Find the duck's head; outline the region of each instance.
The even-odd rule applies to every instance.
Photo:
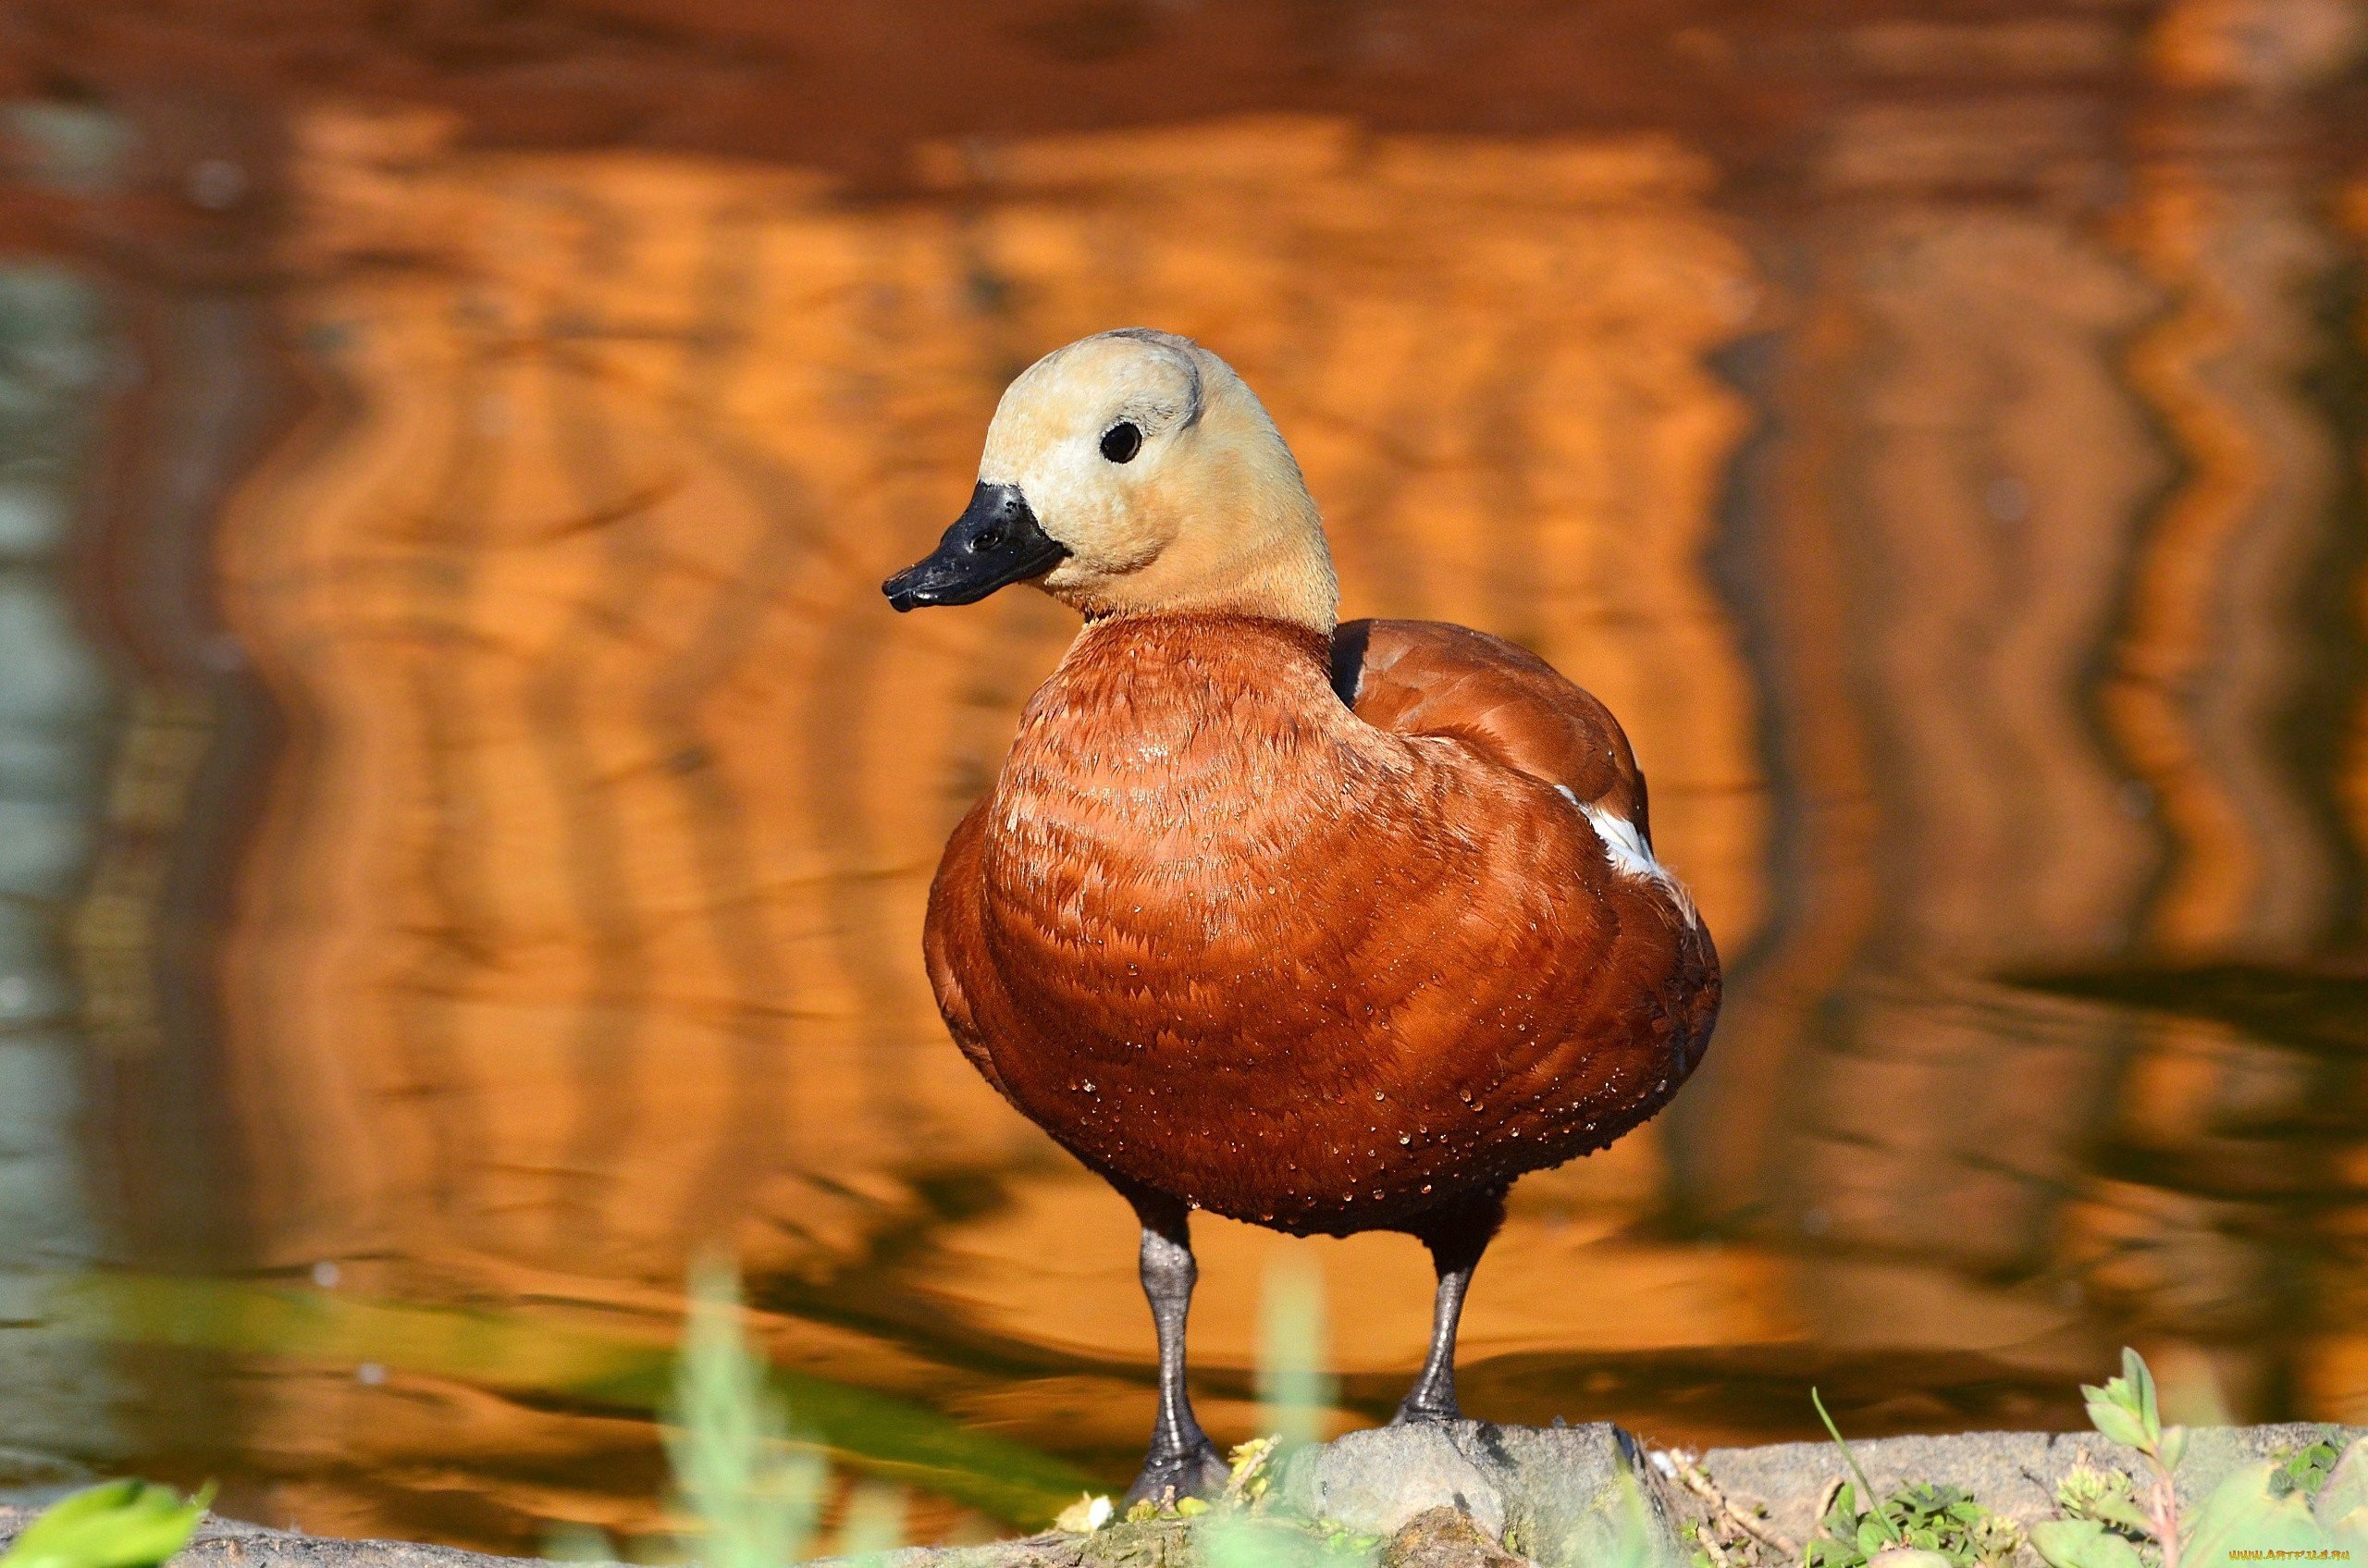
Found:
[[[1332,631],[1338,591],[1315,507],[1296,462],[1258,399],[1225,362],[1186,338],[1130,327],[1086,338],[1042,358],[1006,389],[990,426],[972,500],[932,553],[882,586],[894,609],[974,602],[1007,584],[1028,580],[1092,618],[1165,611],[1219,611],[1266,616]]]

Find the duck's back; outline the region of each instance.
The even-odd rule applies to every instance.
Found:
[[[1606,706],[1536,656],[1504,639],[1463,626],[1436,622],[1373,619],[1344,623],[1335,636],[1330,664],[1332,685],[1359,718],[1382,730],[1404,736],[1432,735],[1458,739],[1481,757],[1571,792],[1578,802],[1593,803],[1633,825],[1643,843],[1649,843],[1646,784],[1623,732]]]
[[[1485,633],[1424,622],[1350,622],[1330,643],[1279,623],[1182,616],[1089,632],[1030,705],[1002,779],[955,833],[932,893],[927,943],[930,971],[955,1037],[999,1090],[1093,1167],[1217,1211],[1300,1231],[1402,1226],[1429,1209],[1602,1145],[1663,1105],[1697,1059],[1718,1004],[1718,960],[1690,903],[1651,858],[1644,784],[1622,731],[1601,704],[1533,656]]]

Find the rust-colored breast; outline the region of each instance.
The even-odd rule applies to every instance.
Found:
[[[1701,1055],[1719,1000],[1716,954],[1684,896],[1610,841],[1627,822],[1646,846],[1643,782],[1610,713],[1539,661],[1482,634],[1418,623],[1352,623],[1333,648],[1303,629],[1239,617],[1158,615],[1092,625],[1029,706],[1003,775],[953,836],[932,893],[925,950],[942,1006],[957,1043],[1002,1093],[1095,1168],[1219,1212],[1301,1232],[1400,1228],[1471,1193],[1603,1145],[1663,1105]],[[1585,806],[1619,819],[1599,833]]]

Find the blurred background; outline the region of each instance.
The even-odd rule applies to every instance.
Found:
[[[225,1482],[225,1511],[309,1528],[530,1549],[555,1521],[654,1530],[663,1462],[628,1371],[673,1338],[687,1260],[719,1243],[741,1256],[767,1350],[911,1498],[918,1535],[961,1538],[1023,1513],[909,1457],[1037,1454],[1042,1475],[1124,1481],[1149,1428],[1151,1340],[1126,1207],[992,1095],[944,1038],[916,950],[928,876],[1072,624],[1036,595],[898,620],[876,590],[960,509],[997,393],[1034,356],[1089,330],[1141,323],[1195,335],[1242,370],[1291,438],[1327,514],[1350,613],[1453,618],[1520,639],[1611,702],[1650,773],[1662,856],[1691,883],[1729,960],[1731,998],[1708,1065],[1673,1111],[1603,1155],[1524,1182],[1466,1318],[1465,1406],[1498,1420],[1616,1419],[1666,1443],[1809,1437],[1816,1380],[1850,1432],[2079,1425],[2074,1384],[2136,1342],[2189,1416],[2368,1418],[2368,6],[2347,0],[917,0],[839,7],[719,0],[18,0],[0,29],[0,1483],[33,1487],[99,1470]],[[1302,1248],[1331,1278],[1342,1425],[1386,1416],[1421,1351],[1428,1265],[1402,1237],[1300,1243],[1207,1221],[1193,1343],[1203,1414],[1222,1441],[1250,1436],[1259,1289],[1272,1252]]]

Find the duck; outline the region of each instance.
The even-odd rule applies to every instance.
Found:
[[[1194,1414],[1187,1387],[1186,1323],[1197,1278],[1190,1220],[1200,1210],[1300,1236],[1405,1232],[1428,1248],[1437,1277],[1427,1354],[1393,1422],[1458,1421],[1454,1348],[1467,1290],[1517,1178],[1600,1150],[1666,1105],[1703,1058],[1720,1002],[1720,959],[1694,900],[1654,852],[1645,779],[1622,729],[1604,704],[1530,651],[1484,631],[1427,621],[1338,618],[1339,590],[1317,503],[1276,423],[1228,364],[1188,337],[1129,327],[1055,349],[1012,380],[992,415],[969,501],[931,552],[882,585],[894,611],[965,605],[1025,583],[1080,614],[1077,637],[1024,709],[999,775],[952,832],[931,887],[921,945],[927,974],[953,1041],[996,1093],[1124,1196],[1141,1224],[1140,1273],[1157,1342],[1157,1409],[1146,1460],[1126,1500],[1167,1502],[1221,1488],[1227,1468]]]

